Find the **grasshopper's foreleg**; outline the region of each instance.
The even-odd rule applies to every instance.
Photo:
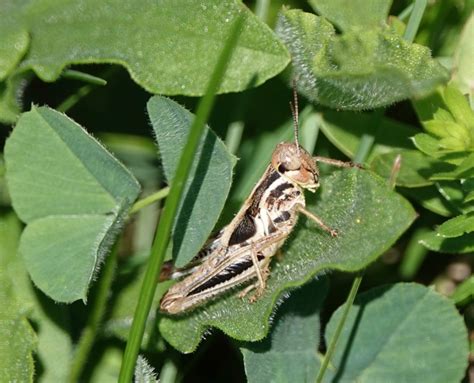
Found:
[[[335,230],[326,225],[320,218],[309,211],[302,206],[300,204],[297,209],[298,209],[298,211],[302,213],[315,222],[324,230],[329,233],[332,237],[336,237],[339,233]]]

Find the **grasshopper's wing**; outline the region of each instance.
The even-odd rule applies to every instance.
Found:
[[[160,274],[159,281],[163,281],[171,279],[180,279],[192,273],[212,254],[222,247],[220,239],[225,229],[225,227],[213,236],[208,239],[202,248],[194,258],[185,266],[181,268],[175,268],[172,261],[168,261],[164,263]]]

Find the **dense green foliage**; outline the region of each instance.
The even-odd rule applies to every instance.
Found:
[[[243,5],[239,0],[89,1],[4,1],[0,6],[0,212],[0,381],[73,381],[112,382],[128,380],[134,369],[136,382],[211,381],[288,382],[382,382],[386,381],[457,382],[465,377],[469,354],[468,334],[474,322],[474,260],[474,144],[473,1],[379,0],[309,0],[309,4],[257,1]],[[290,108],[292,82],[300,95],[299,133],[301,145],[313,154],[362,163],[362,168],[337,169],[321,164],[321,186],[315,194],[307,193],[307,207],[340,233],[335,239],[303,216],[273,262],[265,292],[255,303],[238,296],[239,287],[181,316],[164,315],[158,310],[161,298],[173,281],[157,282],[164,256],[182,268],[194,257],[210,235],[230,221],[265,170],[277,142],[295,140]],[[357,274],[348,299],[350,273]],[[207,126],[205,122],[216,95],[216,102]]]

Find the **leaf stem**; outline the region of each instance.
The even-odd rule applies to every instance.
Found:
[[[220,55],[208,85],[205,96],[200,101],[196,115],[191,126],[187,141],[180,158],[175,176],[172,181],[169,194],[166,200],[162,215],[157,228],[139,297],[122,364],[119,377],[119,383],[128,383],[132,380],[134,368],[144,333],[146,323],[151,307],[156,288],[156,277],[161,269],[165,254],[167,248],[174,219],[196,150],[215,99],[215,95],[219,88],[236,44],[240,35],[244,19],[243,16],[239,16],[234,23],[229,36]]]
[[[336,345],[345,323],[350,310],[352,306],[358,290],[364,275],[358,274],[355,278],[353,282],[352,286],[347,299],[345,303],[344,310],[333,337],[330,343],[324,358],[316,379],[316,383],[321,383],[325,373],[333,354],[335,350]]]
[[[96,294],[91,311],[88,318],[87,323],[83,331],[76,349],[71,365],[69,376],[69,382],[74,383],[78,381],[81,376],[84,367],[86,363],[91,349],[97,337],[97,332],[107,307],[107,301],[114,276],[118,252],[119,240],[117,240],[105,261],[101,277],[99,280]]]
[[[78,80],[86,83],[95,85],[99,85],[103,86],[107,84],[106,80],[96,76],[76,70],[66,69],[62,73],[61,77],[74,80]]]
[[[404,35],[404,39],[409,42],[413,42],[419,27],[424,12],[427,5],[427,0],[415,0],[413,9],[410,16]]]
[[[57,110],[63,113],[67,111],[79,102],[83,98],[89,94],[98,85],[104,85],[108,82],[101,78],[83,73],[78,71],[67,70],[63,73],[63,77],[67,78],[71,78],[81,80],[89,83],[79,88],[74,94],[73,94],[68,97],[56,107],[56,111]],[[103,77],[108,78],[113,73],[117,70],[116,67],[112,67],[105,71]]]
[[[255,13],[258,18],[264,22],[267,23],[268,16],[270,3],[270,0],[256,0],[255,9]]]
[[[170,189],[169,187],[164,187],[166,188],[161,189],[154,193],[137,201],[132,207],[130,211],[130,214],[134,214],[143,208],[150,205],[155,202],[160,200],[168,196]]]
[[[414,6],[414,4],[412,1],[403,11],[399,13],[398,17],[401,21],[405,21],[405,19],[407,19],[413,10]]]

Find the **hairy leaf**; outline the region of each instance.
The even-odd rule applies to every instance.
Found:
[[[269,28],[239,2],[235,0],[214,0],[202,2],[184,0],[144,1],[121,0],[93,1],[65,1],[59,6],[55,0],[39,0],[31,3],[23,15],[32,36],[30,51],[21,68],[34,70],[43,81],[55,81],[67,65],[83,63],[115,63],[125,66],[133,79],[149,92],[165,94],[203,95],[208,81],[231,25],[238,15],[242,14],[245,19],[243,30],[219,92],[237,91],[262,83],[282,71],[289,62],[288,53]]]
[[[407,42],[399,35],[387,29],[382,28],[359,31],[353,31],[337,36],[327,23],[317,16],[297,10],[284,10],[280,16],[277,28],[277,32],[286,44],[292,55],[295,76],[298,80],[297,84],[300,91],[311,100],[333,108],[351,110],[363,110],[385,106],[404,99],[426,95],[448,79],[448,73],[443,67],[431,58],[429,50],[425,47]]]
[[[344,31],[357,27],[362,28],[370,28],[379,27],[385,25],[389,12],[393,0],[309,0],[311,5],[320,15],[325,17]]]
[[[438,383],[462,381],[467,364],[468,346],[466,329],[461,316],[448,300],[430,289],[420,284],[400,284],[378,287],[358,296],[345,323],[331,363],[337,372],[325,375],[326,381],[351,382],[423,382]],[[332,316],[327,326],[326,339],[332,338],[343,311],[341,306]]]
[[[172,247],[176,265],[179,267],[183,266],[195,256],[204,244],[213,228],[221,212],[230,189],[232,178],[232,170],[236,159],[227,150],[223,142],[207,127],[203,135],[195,156],[188,181],[185,187],[181,204],[178,210],[173,230]],[[148,111],[159,148],[167,181],[172,182],[194,115],[172,100],[155,95],[148,103]]]
[[[415,218],[415,213],[409,203],[396,193],[388,189],[383,180],[365,171],[352,169],[339,171],[322,180],[323,185],[316,199],[310,198],[308,208],[316,212],[328,225],[338,230],[340,234],[337,238],[332,238],[311,221],[302,218],[299,224],[283,249],[284,256],[282,261],[274,261],[265,294],[256,303],[250,304],[247,299],[239,299],[235,291],[187,314],[180,316],[164,316],[159,323],[160,331],[167,341],[182,352],[192,352],[197,346],[203,334],[210,327],[216,327],[230,336],[240,340],[253,341],[262,339],[268,332],[269,320],[275,304],[282,296],[283,292],[303,284],[323,270],[334,269],[349,271],[358,270],[366,266],[391,246]]]
[[[140,188],[134,177],[94,139],[78,125],[64,115],[47,107],[35,108],[23,115],[6,144],[5,153],[7,180],[14,208],[22,220],[28,224],[22,236],[20,248],[32,280],[45,293],[57,301],[70,302],[79,299],[86,299],[88,287],[101,261],[109,249],[128,209],[138,195]]]
[[[318,350],[320,339],[320,313],[328,288],[328,283],[326,279],[312,281],[302,288],[292,293],[289,299],[282,304],[273,322],[271,334],[261,342],[249,343],[242,344],[240,348],[243,355],[246,374],[248,382],[309,382],[314,380],[319,363]]]
[[[28,47],[29,39],[28,31],[23,24],[20,14],[21,5],[19,1],[11,0],[3,0],[0,4],[0,20],[3,20],[0,24],[0,36],[2,36],[0,40],[0,82],[4,80],[15,68],[25,53]]]

